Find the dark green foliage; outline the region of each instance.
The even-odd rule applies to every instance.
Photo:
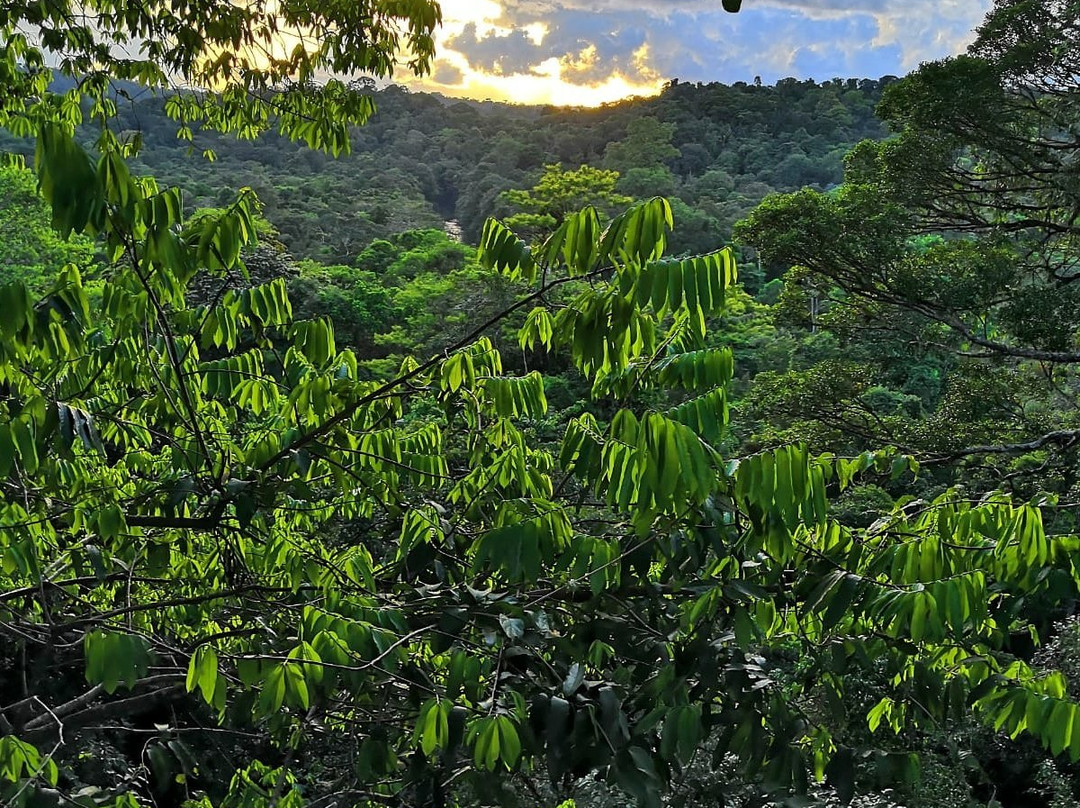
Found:
[[[807,792],[815,774],[842,796],[864,781],[852,749],[870,745],[881,783],[916,781],[912,750],[871,740],[801,706],[822,688],[870,723],[914,732],[960,717],[1031,735],[1057,753],[1080,754],[1061,676],[1032,669],[996,626],[1027,627],[1015,609],[1028,599],[1055,607],[1075,592],[1075,536],[1046,533],[1040,508],[995,497],[977,505],[948,492],[924,510],[889,509],[873,527],[835,522],[828,499],[864,475],[902,477],[919,466],[888,449],[848,460],[814,456],[799,445],[743,456],[724,454],[734,356],[709,344],[709,322],[755,310],[737,290],[732,250],[682,260],[664,257],[672,210],[661,198],[633,206],[601,230],[591,209],[570,216],[533,257],[506,228],[489,225],[476,267],[471,252],[428,232],[373,246],[363,259],[378,263],[392,302],[410,317],[446,313],[424,284],[465,272],[521,282],[493,323],[528,309],[520,345],[568,358],[607,414],[574,416],[548,441],[536,438],[549,406],[544,378],[535,371],[508,374],[482,326],[427,358],[419,345],[385,381],[365,379],[355,352],[340,349],[324,314],[298,321],[286,295],[287,274],[264,257],[254,286],[231,280],[258,228],[249,196],[186,220],[174,194],[133,179],[108,158],[87,178],[54,171],[80,150],[56,133],[41,146],[57,223],[101,230],[105,244],[124,244],[128,227],[145,228],[145,240],[117,265],[104,285],[102,313],[91,314],[77,274],[68,272],[39,309],[24,292],[13,300],[3,336],[11,385],[0,447],[9,485],[22,493],[3,503],[12,534],[3,558],[9,593],[49,586],[48,601],[3,602],[25,629],[7,640],[35,662],[53,659],[70,678],[31,685],[36,696],[4,711],[17,734],[54,751],[2,749],[11,787],[32,794],[77,783],[69,751],[94,742],[95,720],[122,720],[115,737],[145,729],[161,733],[146,774],[110,786],[112,805],[167,791],[178,773],[203,805],[249,805],[278,796],[300,805],[348,790],[387,798],[439,789],[444,765],[461,765],[461,785],[480,795],[539,759],[556,786],[595,770],[649,806],[701,746],[737,760],[743,781],[765,796]],[[218,775],[215,750],[172,746],[171,731],[192,730],[213,717],[257,742],[234,748],[231,783]],[[877,666],[918,676],[919,695],[887,676],[868,694],[850,673]],[[192,310],[185,294],[192,279],[206,273],[223,280],[223,291]],[[79,639],[54,652],[39,636],[49,624]],[[365,276],[341,268],[326,272],[343,290]],[[81,492],[73,503],[52,492],[68,478]],[[60,386],[40,386],[32,367],[49,368]],[[339,751],[352,765],[319,766]],[[65,715],[63,744],[51,714]],[[409,290],[428,305],[409,309]]]
[[[514,107],[450,100],[391,87],[374,95],[380,113],[351,134],[351,154],[336,160],[270,133],[256,140],[240,140],[194,131],[194,147],[175,138],[175,124],[160,113],[160,102],[145,100],[119,105],[120,129],[140,133],[145,145],[134,167],[185,189],[189,206],[217,206],[238,186],[253,187],[289,250],[298,257],[349,265],[368,242],[412,229],[442,226],[447,219],[460,221],[467,241],[476,242],[487,217],[515,212],[501,197],[505,190],[529,188],[542,179],[543,165],[559,161],[564,167],[601,166],[610,158],[624,176],[618,191],[641,199],[660,194],[674,197],[679,225],[672,248],[676,252],[706,252],[727,240],[733,225],[771,191],[830,186],[841,181],[843,151],[865,137],[879,137],[884,131],[872,112],[888,80],[836,81],[821,84],[788,80],[774,87],[672,84],[657,98],[622,102],[596,111]],[[198,157],[203,148],[214,150],[213,163]]]
[[[1052,63],[1022,45],[1070,31],[1072,6],[1002,2],[968,58],[930,66],[887,90],[884,110],[899,136],[856,148],[838,190],[839,151],[855,136],[880,134],[866,113],[884,82],[690,88],[673,82],[660,98],[597,111],[511,110],[383,91],[390,115],[349,133],[370,107],[364,96],[298,84],[279,96],[287,136],[337,153],[350,138],[358,158],[341,164],[273,137],[252,144],[215,139],[216,164],[105,135],[91,151],[71,136],[80,117],[69,98],[52,125],[37,118],[36,170],[57,231],[93,237],[104,256],[98,306],[75,269],[58,267],[41,294],[18,281],[0,286],[0,646],[0,797],[12,803],[217,808],[473,804],[556,803],[595,774],[643,804],[858,805],[1066,804],[1080,757],[1074,626],[1063,620],[1078,596],[1073,405],[1072,185],[1056,154],[1070,149],[1069,41]],[[250,136],[264,129],[267,97],[228,93],[165,101],[172,114]],[[359,59],[389,70],[391,41],[375,16],[375,50],[340,55],[356,31],[253,79]],[[405,26],[420,71],[426,63],[429,3],[379,5]],[[731,221],[773,189],[819,188],[765,201],[741,232],[761,251],[722,249]],[[153,115],[159,99],[122,110],[152,141],[174,124]],[[251,192],[224,193],[239,178],[259,190],[299,264],[275,241]],[[151,3],[103,26],[123,39],[158,7]],[[1051,166],[1043,188],[1001,174],[1018,165]],[[1029,106],[1014,81],[1045,75],[1051,91]],[[459,243],[438,225],[455,214],[480,249]],[[194,201],[142,175],[161,172],[196,189]],[[190,7],[163,24],[164,64]],[[36,111],[34,76],[12,75],[9,84]],[[202,31],[223,40],[257,5]],[[482,216],[519,207],[527,233]],[[155,83],[146,66],[107,63],[110,72]],[[32,119],[7,106],[8,126],[26,135]],[[622,212],[620,192],[645,199]]]
[[[101,145],[117,149],[122,143],[137,150],[139,136],[130,130],[120,137],[111,125],[121,101],[147,95],[146,108],[165,114],[179,139],[190,141],[197,125],[251,139],[273,128],[311,148],[338,154],[349,148],[349,127],[366,121],[374,111],[371,77],[391,78],[399,66],[421,76],[429,70],[434,51],[434,31],[441,21],[441,7],[431,0],[364,1],[345,4],[300,3],[285,7],[261,2],[239,5],[203,0],[177,4],[143,3],[119,9],[108,0],[74,3],[64,1],[43,5],[16,1],[0,9],[4,87],[0,103],[0,124],[17,136],[33,135],[44,119],[70,128],[90,119],[102,124]],[[331,76],[368,75],[367,81],[347,82]],[[59,66],[60,82],[51,82],[53,66]]]
[[[64,239],[50,226],[49,208],[37,193],[36,180],[30,171],[12,167],[0,168],[0,272],[0,278],[4,281],[18,280],[25,283],[36,292],[42,291],[51,284],[58,269],[67,264],[75,264],[85,275],[94,276],[97,259],[94,243],[84,236],[79,235]]]
[[[836,512],[846,524],[868,524],[880,519],[891,501],[915,510],[950,485],[975,500],[1000,487],[1049,506],[1043,517],[1054,530],[1074,531],[1077,494],[1077,421],[1076,216],[1080,191],[1073,164],[1077,143],[1076,4],[998,1],[968,55],[929,64],[887,88],[880,111],[896,135],[886,141],[861,143],[847,156],[845,185],[830,193],[805,192],[768,198],[739,229],[740,239],[759,248],[766,276],[784,277],[782,294],[770,290],[779,327],[795,345],[790,364],[756,376],[738,407],[755,424],[751,440],[769,445],[800,439],[847,454],[889,442],[924,458],[923,477],[915,488],[884,479],[841,495]],[[1013,746],[955,719],[909,744],[928,743],[951,752],[938,760],[964,788],[957,804],[1074,806],[1079,778],[1077,766],[1046,759],[1044,749]],[[1074,626],[1062,620],[1076,605],[1056,610],[1037,597],[1017,612],[1053,636],[1049,650],[1040,651],[1016,634],[1009,643],[1023,657],[1045,667],[1061,665],[1060,649],[1071,647]],[[1037,718],[1062,730],[1073,728],[1064,709]],[[934,804],[935,795],[922,793],[907,804]]]
[[[474,248],[455,242],[441,230],[408,231],[388,240],[376,240],[359,253],[354,266],[326,266],[310,261],[300,262],[298,276],[289,284],[298,316],[330,316],[339,339],[355,351],[360,360],[398,358],[398,362],[370,364],[372,372],[395,372],[403,355],[424,356],[465,335],[471,328],[498,313],[513,300],[513,286],[502,277],[479,266]]]
[[[980,456],[997,471],[967,478],[970,486],[993,487],[1001,475],[1030,495],[1039,487],[1028,478],[1037,467],[1048,473],[1041,481],[1068,498],[1073,498],[1077,347],[1076,218],[1080,189],[1074,169],[1076,81],[1065,67],[1076,62],[1076,8],[1068,4],[1003,2],[993,11],[969,55],[932,63],[887,88],[879,111],[897,133],[891,140],[861,143],[847,158],[846,184],[827,195],[809,190],[768,199],[742,226],[741,237],[758,248],[775,274],[792,269],[779,305],[789,324],[830,330],[842,340],[838,353],[755,391],[762,421],[774,423],[832,425],[834,446],[845,449],[888,441],[941,458]],[[1035,55],[1033,43],[1056,37],[1054,63]]]
[[[668,165],[681,156],[681,151],[672,144],[678,127],[670,123],[662,123],[654,117],[639,117],[628,123],[626,135],[622,140],[609,144],[604,151],[604,163],[606,167],[623,173],[635,169],[651,169]]]

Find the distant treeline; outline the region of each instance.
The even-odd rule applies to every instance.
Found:
[[[841,181],[843,154],[856,142],[885,134],[873,112],[884,88],[895,79],[888,77],[879,80],[783,81],[774,86],[670,83],[658,97],[628,100],[596,109],[521,106],[453,100],[394,87],[377,92],[378,114],[352,137],[352,154],[339,160],[272,135],[253,142],[197,132],[193,149],[214,151],[217,161],[187,158],[192,145],[175,138],[176,124],[163,117],[160,99],[147,99],[128,104],[126,125],[142,134],[146,145],[137,164],[166,183],[182,186],[192,207],[221,204],[237,186],[252,186],[265,204],[265,213],[294,255],[332,263],[351,262],[370,241],[412,229],[442,226],[448,219],[460,222],[466,240],[475,242],[485,217],[510,212],[500,196],[506,189],[530,187],[546,164],[558,162],[569,168],[587,164],[621,171],[620,191],[635,197],[665,195],[675,199],[680,251],[706,251],[728,239],[732,226],[770,192],[810,187],[823,189]]]

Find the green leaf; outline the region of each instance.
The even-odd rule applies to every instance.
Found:
[[[108,505],[97,514],[97,530],[101,538],[107,542],[118,538],[127,532],[126,522],[118,505]]]
[[[875,732],[883,719],[888,717],[891,712],[893,703],[891,698],[885,697],[880,700],[870,711],[867,716],[868,725],[871,732]]]
[[[15,445],[21,466],[29,474],[35,474],[38,468],[39,460],[35,438],[31,427],[25,420],[17,419],[10,422],[10,431],[12,439]]]
[[[437,750],[446,748],[448,743],[450,734],[449,725],[449,717],[453,704],[435,699],[431,699],[423,705],[418,718],[416,728],[416,735],[420,741],[421,749],[427,757]]]
[[[218,657],[214,648],[208,645],[204,645],[199,647],[190,659],[186,681],[187,692],[193,692],[197,686],[203,698],[210,705],[214,704],[214,697],[219,678]]]
[[[152,657],[152,651],[146,639],[137,635],[99,631],[88,632],[84,640],[84,654],[86,662],[86,677],[88,682],[102,685],[106,692],[112,694],[122,682],[130,689],[148,672]]]
[[[499,753],[503,762],[508,769],[512,769],[516,764],[521,754],[521,744],[517,729],[511,720],[506,716],[497,717],[499,741]]]
[[[1076,711],[1074,705],[1064,701],[1058,701],[1050,713],[1045,732],[1049,740],[1049,746],[1052,754],[1059,755],[1071,744],[1073,733],[1073,726]]]
[[[7,477],[13,467],[17,452],[12,429],[10,424],[0,424],[0,478]]]
[[[270,668],[265,680],[262,693],[259,700],[259,706],[262,713],[267,715],[279,712],[284,703],[286,692],[286,676],[284,664],[278,664]]]
[[[311,702],[311,695],[303,669],[295,664],[285,663],[284,670],[287,696],[296,707],[305,710],[309,709]]]
[[[482,265],[515,279],[519,278],[531,283],[536,280],[537,268],[528,246],[502,223],[495,219],[488,219],[481,236],[478,257]]]
[[[500,759],[500,717],[486,717],[477,720],[470,730],[469,735],[474,741],[474,763],[478,768],[488,771],[494,771]]]

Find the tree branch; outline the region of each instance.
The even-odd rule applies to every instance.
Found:
[[[1080,429],[1054,431],[1027,442],[1010,444],[998,444],[973,446],[939,455],[922,462],[924,465],[944,463],[965,457],[981,455],[991,455],[1022,454],[1034,451],[1053,445],[1063,448],[1072,448],[1080,439]]]

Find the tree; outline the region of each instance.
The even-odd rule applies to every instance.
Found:
[[[880,111],[897,136],[882,143],[862,143],[847,158],[845,185],[829,193],[804,192],[768,199],[740,230],[743,241],[760,248],[770,273],[788,273],[777,321],[798,339],[815,300],[816,328],[834,340],[828,354],[796,352],[790,370],[757,376],[739,414],[755,420],[757,446],[804,440],[846,455],[889,442],[924,459],[926,475],[917,488],[883,482],[888,498],[914,496],[927,499],[953,484],[974,500],[1003,488],[1024,499],[1043,503],[1041,516],[1056,533],[1075,530],[1077,419],[1075,285],[1077,187],[1069,155],[1077,149],[1077,9],[1070,3],[997,2],[967,55],[930,64],[887,88]],[[1076,792],[1077,769],[1047,759],[1038,748],[1005,751],[998,743],[976,742],[968,759],[977,763],[987,788],[1001,804],[1028,805],[1047,792],[1046,771],[1067,792]],[[1025,619],[1045,627],[1039,638],[1046,648],[1070,643],[1072,621],[1039,601],[1021,609]],[[1019,648],[1020,655],[1042,665],[1047,651]],[[963,738],[969,731],[958,723],[949,735]]]
[[[10,799],[59,789],[77,803],[67,749],[90,732],[156,732],[147,783],[123,783],[121,801],[182,786],[205,805],[443,800],[451,782],[490,795],[511,771],[523,777],[538,756],[556,784],[596,769],[649,805],[702,742],[721,757],[732,752],[775,794],[804,789],[815,772],[844,794],[854,788],[849,737],[804,707],[812,692],[844,702],[846,672],[867,663],[899,672],[869,712],[870,725],[916,726],[966,712],[1080,754],[1060,676],[1036,673],[1009,648],[1017,598],[1053,604],[1075,593],[1074,538],[1045,533],[1038,508],[995,499],[976,505],[948,493],[928,508],[894,511],[886,527],[846,528],[829,519],[827,495],[862,473],[910,468],[895,452],[837,461],[793,446],[735,461],[719,452],[727,428],[725,388],[734,368],[729,351],[702,349],[707,318],[721,311],[735,277],[731,253],[663,261],[671,208],[658,199],[630,209],[603,231],[592,208],[570,217],[535,256],[501,224],[489,223],[481,253],[488,266],[534,287],[507,311],[532,307],[521,336],[524,345],[566,350],[612,416],[581,415],[550,445],[529,438],[546,405],[539,374],[506,376],[483,327],[428,360],[409,360],[389,382],[362,382],[351,351],[338,351],[326,321],[292,322],[283,280],[225,293],[220,300],[189,310],[183,290],[195,272],[230,270],[254,231],[248,198],[185,224],[175,194],[124,174],[118,158],[104,158],[100,172],[65,134],[44,131],[38,168],[59,225],[99,231],[121,258],[94,318],[74,269],[37,305],[19,283],[5,287],[4,341],[7,407],[0,442],[5,469],[4,636],[27,692],[2,712],[13,733],[2,746]],[[229,786],[219,756],[187,734],[215,715],[228,732],[247,733]],[[553,287],[587,279],[572,304],[550,312],[543,303]],[[913,763],[893,742],[882,744],[885,768],[910,780]],[[781,660],[795,646],[806,667],[790,672]],[[633,403],[649,387],[661,393],[653,407]],[[906,691],[910,675],[919,681],[918,714]]]
[[[326,316],[333,322],[336,340],[355,351],[361,363],[374,372],[376,365],[365,360],[379,358],[378,367],[393,376],[404,356],[427,356],[462,337],[476,326],[502,311],[514,301],[516,291],[512,283],[478,264],[475,249],[454,241],[442,230],[404,232],[389,241],[375,241],[361,252],[354,267],[319,265],[309,261],[301,263],[301,274],[290,286],[290,294],[297,319]]]
[[[178,123],[181,137],[191,139],[195,124],[251,138],[271,128],[336,154],[349,148],[348,127],[366,121],[374,110],[369,81],[315,80],[327,74],[391,77],[400,62],[417,75],[428,71],[434,51],[433,34],[442,17],[435,0],[371,0],[342,4],[252,2],[241,5],[213,0],[166,4],[158,0],[126,6],[121,13],[110,0],[74,3],[66,0],[45,5],[18,0],[0,9],[4,93],[0,103],[0,125],[19,135],[33,135],[43,119],[71,126],[88,117],[105,125],[116,113],[121,100],[132,98],[132,86],[173,91],[163,96],[165,112]],[[62,93],[50,92],[54,65],[67,80]],[[106,125],[100,145],[109,149],[121,145]]]
[[[618,173],[582,165],[579,169],[564,170],[560,164],[548,164],[539,180],[530,190],[507,190],[503,195],[506,201],[522,211],[507,218],[507,224],[534,238],[548,235],[562,224],[568,215],[588,206],[594,206],[608,216],[616,208],[629,203],[630,198],[617,193]]]
[[[887,89],[879,111],[898,134],[885,142],[863,142],[848,155],[845,186],[827,195],[810,191],[770,199],[748,219],[741,233],[778,268],[801,267],[791,278],[792,302],[798,286],[814,286],[822,296],[825,321],[876,356],[926,354],[948,381],[928,390],[917,377],[892,379],[889,386],[926,392],[927,418],[894,420],[886,439],[941,459],[977,458],[991,467],[979,486],[994,487],[1002,474],[1031,494],[1030,472],[1042,466],[1044,482],[1063,495],[1075,485],[1075,369],[1080,358],[1077,352],[1076,216],[1080,195],[1070,157],[1077,149],[1075,104],[1080,90],[1076,80],[1080,56],[1073,33],[1080,19],[1071,3],[998,2],[967,55],[929,64]],[[882,422],[866,410],[844,429],[871,442],[882,439]],[[863,362],[854,391],[874,385],[872,363]]]
[[[676,191],[677,180],[670,170],[665,167],[657,168],[632,168],[619,180],[618,189],[632,198],[648,198],[652,196],[660,196],[671,197]]]
[[[367,125],[351,130],[350,153],[336,159],[271,132],[251,141],[194,127],[192,143],[176,139],[176,124],[165,115],[161,97],[146,93],[120,105],[115,127],[127,139],[140,132],[144,144],[131,168],[183,189],[191,208],[226,205],[236,187],[253,187],[292,255],[331,264],[349,264],[365,243],[407,230],[441,227],[448,218],[460,221],[466,241],[476,244],[487,216],[514,213],[498,196],[505,189],[532,187],[544,163],[561,161],[564,166],[595,165],[614,135],[635,117],[652,117],[677,123],[676,146],[697,153],[698,161],[676,160],[671,167],[675,176],[650,172],[644,183],[622,174],[622,181],[636,185],[615,190],[639,198],[676,192],[690,207],[700,209],[717,222],[710,240],[687,239],[686,215],[677,213],[677,251],[708,251],[730,237],[731,227],[770,191],[791,190],[820,181],[825,188],[842,180],[842,154],[861,139],[884,133],[871,112],[881,94],[878,82],[868,82],[843,103],[853,119],[825,136],[809,137],[822,105],[836,102],[836,90],[826,85],[806,86],[798,98],[782,97],[772,89],[718,85],[680,85],[681,90],[646,99],[630,99],[600,110],[550,110],[498,104],[484,111],[464,103],[445,105],[422,93],[404,93],[392,84],[371,94],[380,111]],[[792,185],[777,185],[776,168],[796,146],[829,172],[782,172]],[[699,182],[705,153],[711,169],[738,180],[739,193]],[[430,145],[429,159],[418,161],[398,150],[399,143],[420,133]],[[33,140],[19,141],[0,135],[0,148],[33,157]],[[80,128],[80,137],[90,141],[99,135],[90,123]],[[191,159],[193,152],[211,151],[215,160]],[[724,114],[738,108],[737,118]]]
[[[604,225],[594,207],[571,214],[534,250],[497,220],[485,226],[480,261],[528,290],[505,310],[431,356],[408,357],[389,381],[362,380],[354,353],[339,349],[326,319],[294,321],[284,277],[248,286],[234,282],[257,232],[253,194],[188,219],[178,190],[132,174],[114,139],[105,136],[92,156],[66,126],[41,120],[34,167],[60,233],[96,234],[112,265],[94,314],[77,268],[69,266],[41,299],[18,281],[1,287],[0,485],[3,491],[0,640],[4,645],[0,786],[6,801],[130,807],[152,799],[208,806],[444,805],[466,793],[485,802],[501,799],[507,782],[543,772],[558,789],[597,771],[650,807],[702,747],[723,763],[730,755],[766,798],[782,801],[822,777],[841,798],[870,787],[856,761],[872,758],[883,777],[912,781],[917,764],[903,737],[866,735],[970,717],[1080,758],[1080,719],[1060,673],[1035,669],[1014,638],[1045,633],[1025,604],[1051,612],[1075,596],[1077,537],[1046,530],[1042,506],[997,496],[975,503],[956,492],[900,506],[869,527],[840,525],[829,514],[829,498],[859,479],[909,475],[917,464],[893,450],[839,459],[795,445],[741,457],[726,447],[732,354],[707,346],[708,323],[723,312],[737,275],[730,249],[680,260],[664,257],[673,212],[661,198],[639,203]],[[544,435],[545,379],[535,371],[508,375],[488,330],[526,310],[521,347],[563,353],[591,387],[598,413],[581,413],[555,435]],[[104,738],[128,765],[94,792],[79,766],[87,746]],[[878,671],[872,690],[851,672]],[[313,141],[334,147],[334,126]],[[567,306],[552,293],[576,288]]]
[[[95,255],[93,241],[84,237],[66,240],[60,239],[50,225],[48,208],[37,193],[33,173],[19,167],[0,168],[0,243],[3,247],[0,257],[0,278],[6,281],[21,280],[36,292],[42,292],[51,284],[57,268],[70,263],[93,270]]]
[[[674,159],[680,156],[680,150],[671,144],[677,127],[672,124],[663,123],[655,118],[643,117],[634,119],[628,124],[626,139],[608,144],[604,154],[605,167],[625,173],[633,168],[650,169],[661,168]]]

